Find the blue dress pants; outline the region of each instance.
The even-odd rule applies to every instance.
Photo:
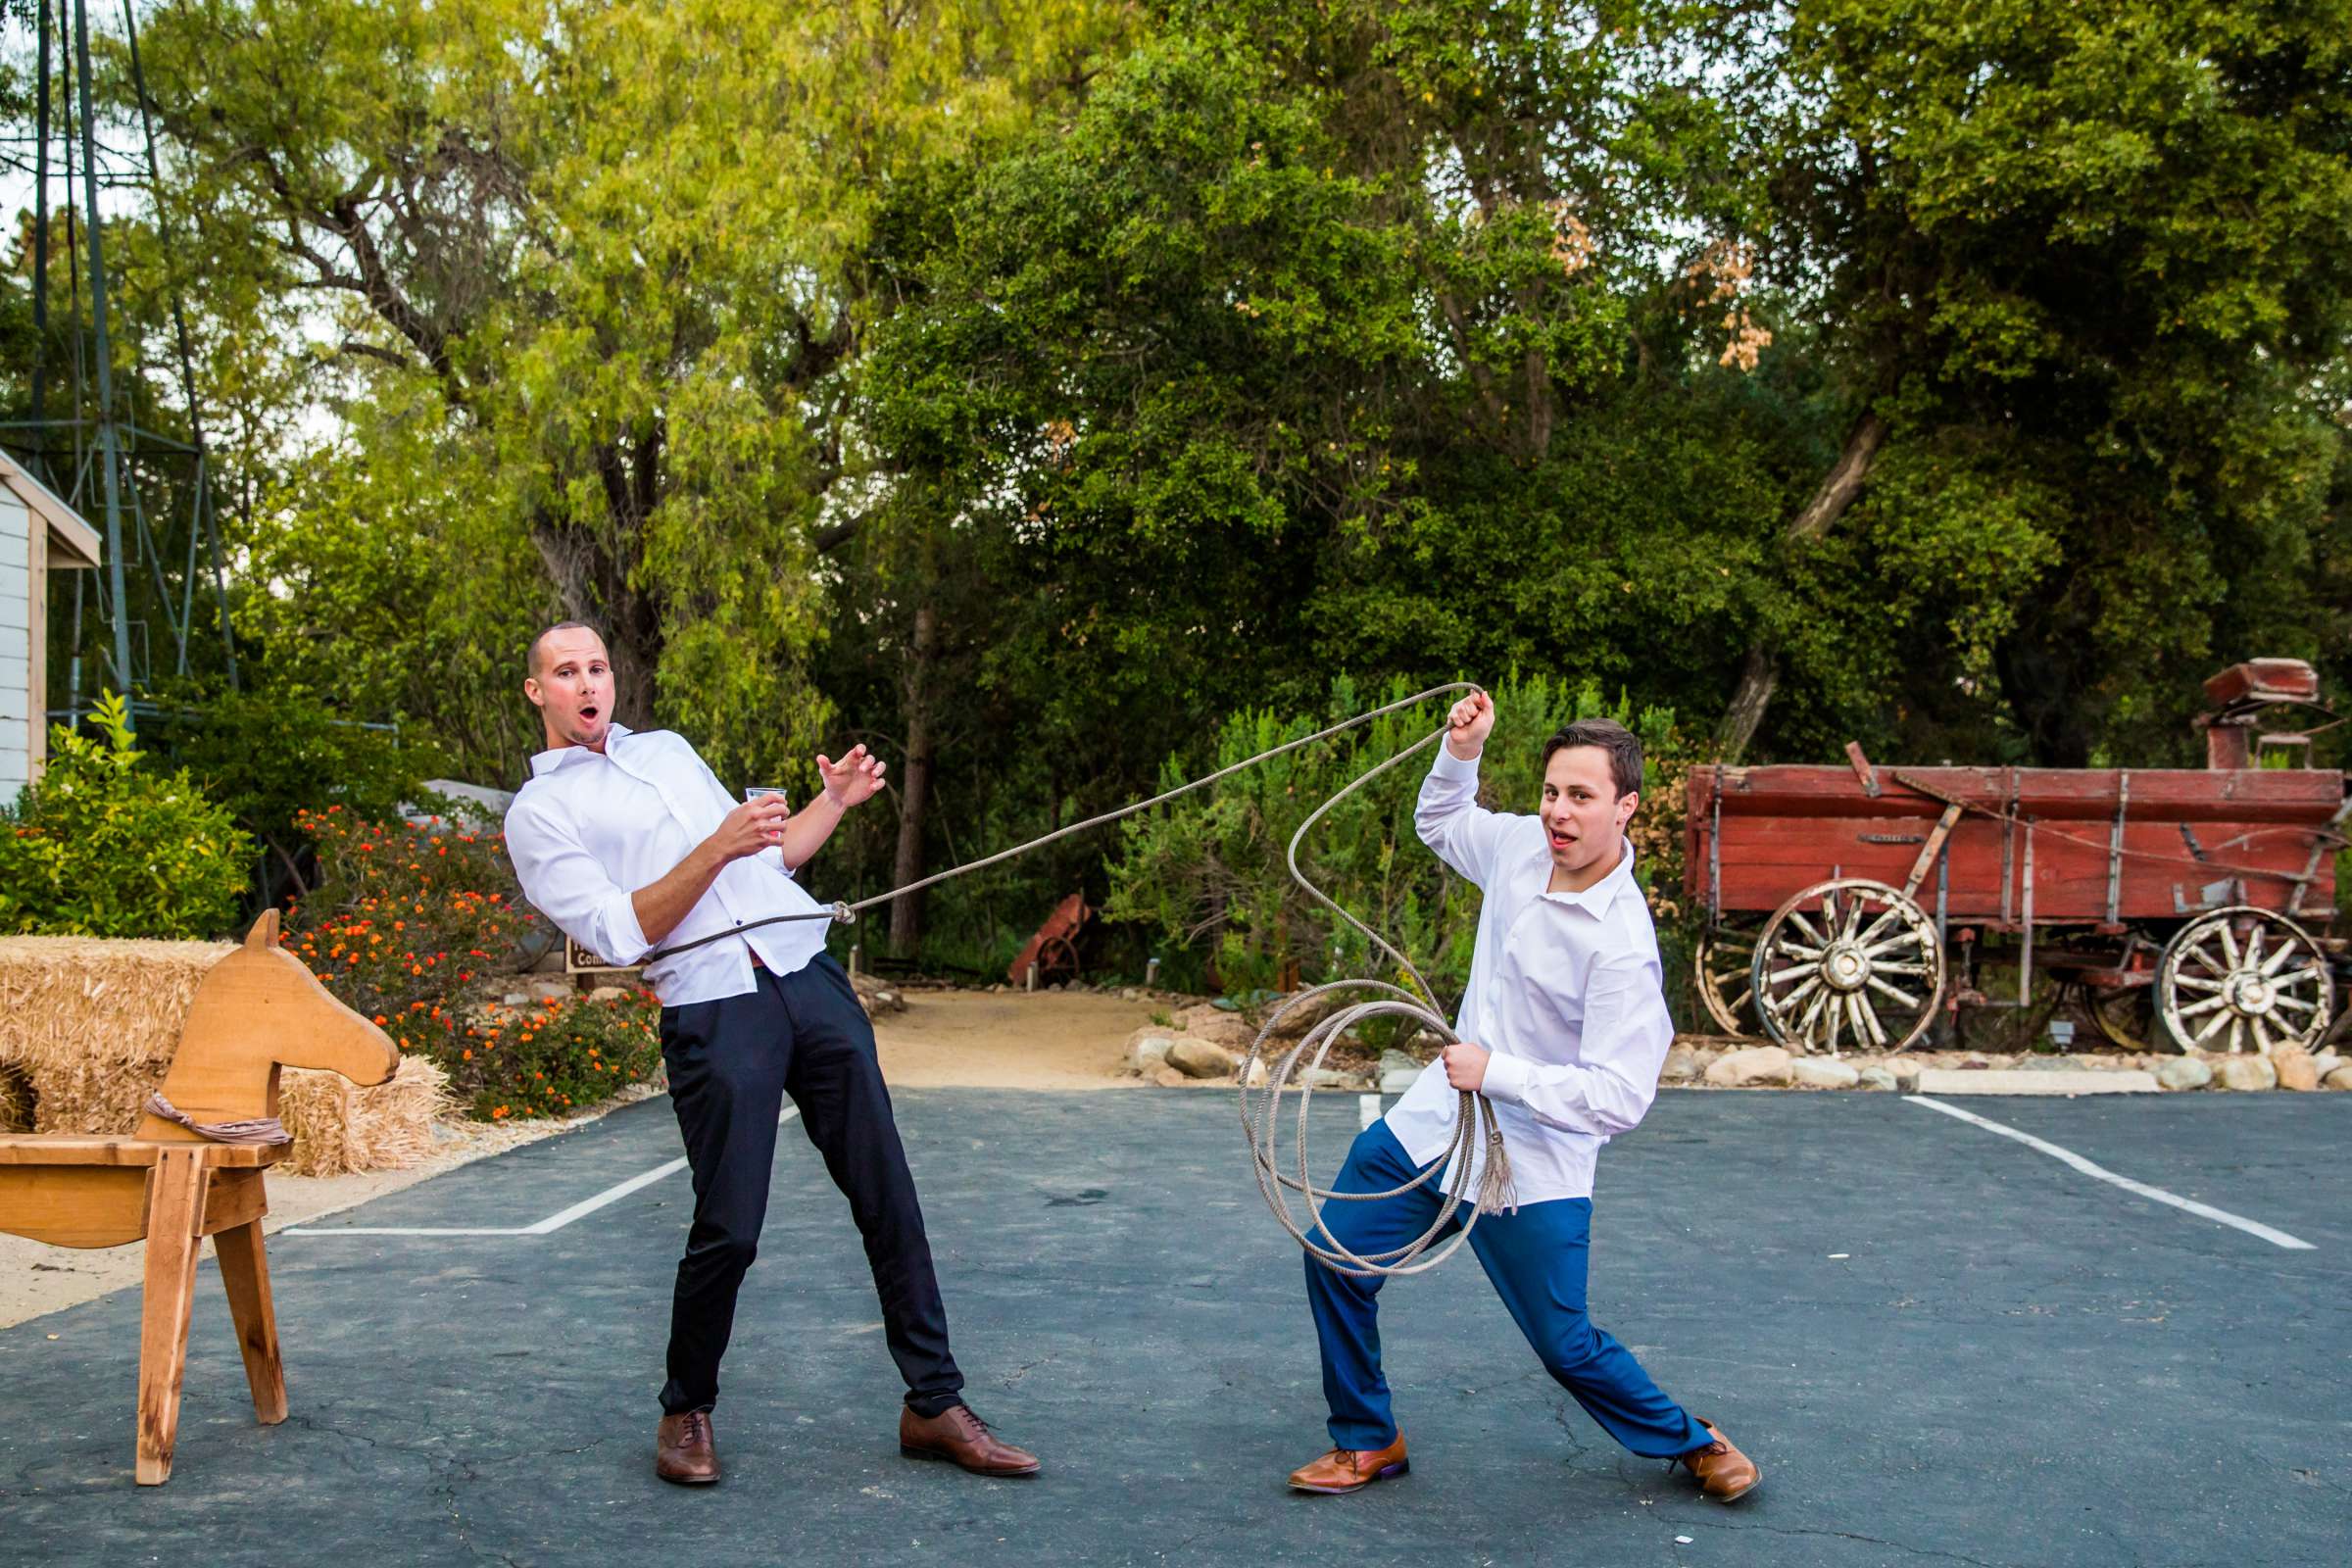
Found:
[[[1614,1439],[1635,1454],[1665,1458],[1687,1453],[1712,1441],[1704,1429],[1661,1391],[1630,1351],[1591,1322],[1586,1307],[1592,1200],[1581,1198],[1537,1202],[1479,1218],[1469,1243],[1507,1309],[1547,1370]],[[1398,1436],[1380,1354],[1376,1300],[1384,1279],[1343,1277],[1308,1255],[1304,1259],[1308,1297],[1320,1344],[1331,1441],[1339,1448],[1365,1450],[1386,1447]],[[1326,1200],[1321,1217],[1330,1237],[1360,1256],[1400,1248],[1427,1229],[1444,1203],[1435,1180],[1410,1193],[1376,1201]],[[1333,1189],[1355,1193],[1386,1192],[1412,1178],[1418,1171],[1384,1120],[1359,1134]]]

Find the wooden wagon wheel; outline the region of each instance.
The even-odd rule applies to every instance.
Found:
[[[1068,938],[1054,937],[1047,940],[1041,948],[1036,959],[1041,977],[1065,971],[1070,980],[1076,980],[1082,972],[1075,946]]]
[[[1866,1050],[1900,1051],[1914,1043],[1933,1022],[1944,984],[1944,957],[1932,918],[1912,897],[1886,884],[1860,878],[1838,878],[1800,891],[1773,913],[1758,942],[1751,978],[1758,1012],[1767,1035],[1791,1051],[1837,1054],[1841,1037],[1850,1037]]]
[[[2111,1045],[2124,1052],[2148,1052],[2156,1038],[2154,985],[2104,987],[2083,984],[2081,989],[2082,1011],[2096,1032]]]
[[[2200,917],[2181,929],[2166,947],[2157,966],[2157,1011],[2179,1048],[2237,1052],[2249,1048],[2266,1056],[2284,1045],[2308,1046],[2326,1030],[2332,1016],[2333,985],[2325,956],[2305,929],[2279,913],[2249,906],[2230,906]]]
[[[1753,961],[1757,933],[1752,917],[1744,922],[1735,917],[1704,929],[1693,949],[1693,975],[1695,992],[1712,1020],[1725,1035],[1746,1038],[1755,1031],[1756,1013],[1753,1004]]]

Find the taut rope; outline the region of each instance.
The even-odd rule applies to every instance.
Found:
[[[1312,1185],[1305,1141],[1312,1070],[1321,1065],[1337,1037],[1357,1023],[1380,1017],[1401,1017],[1449,1045],[1458,1043],[1426,981],[1404,954],[1318,889],[1298,867],[1298,846],[1317,821],[1362,786],[1439,741],[1447,731],[1444,725],[1348,782],[1305,818],[1288,844],[1287,866],[1299,887],[1391,957],[1415,988],[1410,992],[1373,978],[1335,981],[1301,991],[1268,1016],[1241,1069],[1242,1121],[1258,1186],[1281,1225],[1324,1267],[1355,1277],[1419,1273],[1433,1268],[1465,1243],[1479,1215],[1515,1205],[1508,1161],[1493,1104],[1478,1094],[1460,1091],[1455,1131],[1446,1155],[1399,1187],[1381,1193],[1344,1194]],[[1160,794],[1073,824],[1009,849],[855,903],[836,903],[823,909],[772,916],[648,954],[646,963],[773,923],[821,919],[853,924],[860,913],[916,891],[995,865],[1063,838],[1125,818],[1208,786],[1262,762],[1433,699],[1481,688],[1460,681],[1433,688],[1271,749]],[[1318,1230],[1322,1200],[1378,1200],[1417,1190],[1449,1171],[1442,1204],[1429,1229],[1405,1247],[1359,1256]],[[1267,1069],[1265,1047],[1283,1016],[1314,998],[1355,989],[1385,995],[1339,1008],[1317,1022]],[[1295,1177],[1279,1169],[1275,1119],[1284,1091],[1295,1087],[1298,1097]],[[1449,1245],[1424,1257],[1467,1200],[1473,1210]],[[1472,1153],[1483,1140],[1487,1157],[1475,1197],[1471,1192]],[[1304,1224],[1292,1212],[1285,1189],[1301,1195],[1309,1211]],[[1264,1076],[1262,1104],[1252,1102],[1252,1078]]]

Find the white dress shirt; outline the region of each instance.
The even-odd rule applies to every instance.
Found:
[[[636,732],[612,723],[602,753],[582,746],[557,747],[532,758],[532,776],[512,802],[505,820],[506,844],[526,899],[564,932],[611,963],[633,965],[658,945],[644,937],[631,896],[674,869],[738,804],[686,740],[669,731]],[[665,1006],[717,999],[754,990],[753,955],[779,976],[800,970],[823,949],[829,921],[811,919],[774,924],[653,962],[644,973]],[[673,946],[773,915],[820,910],[783,863],[780,847],[730,862],[660,946]]]
[[[1482,1091],[1494,1104],[1520,1203],[1591,1196],[1597,1152],[1610,1137],[1638,1126],[1652,1102],[1673,1031],[1661,989],[1662,969],[1649,909],[1633,876],[1633,849],[1626,841],[1615,868],[1584,893],[1547,892],[1553,862],[1540,817],[1488,811],[1475,804],[1479,762],[1460,760],[1442,745],[1417,803],[1418,835],[1445,862],[1485,891],[1469,979],[1455,1026],[1458,1037],[1492,1051]],[[1458,1102],[1441,1061],[1432,1061],[1385,1120],[1417,1165],[1440,1157],[1450,1146]],[[1483,1142],[1474,1152],[1474,1167],[1484,1161]]]

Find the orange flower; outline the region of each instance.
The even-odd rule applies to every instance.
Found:
[[[387,1015],[380,1013],[373,1015],[373,1023],[379,1026],[387,1024],[389,1020]]]

